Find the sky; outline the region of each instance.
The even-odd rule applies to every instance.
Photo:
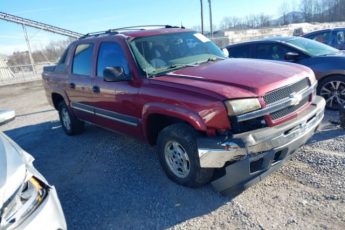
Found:
[[[158,25],[156,24],[182,25],[188,28],[200,26],[200,0],[99,0],[95,1],[67,0],[52,1],[36,0],[25,1],[21,0],[0,0],[0,11],[22,17],[38,21],[71,30],[76,32],[83,33],[106,30],[106,29],[137,25]],[[213,24],[219,26],[223,18],[233,16],[240,17],[244,17],[248,15],[263,13],[270,15],[274,18],[279,16],[279,8],[285,0],[212,0]],[[22,28],[20,25],[3,21],[0,21],[0,54],[4,54],[8,55],[15,51],[20,51],[27,50]],[[35,29],[27,28],[28,33],[32,49],[35,50],[45,47],[51,41],[65,39],[65,37],[58,35]],[[209,21],[208,0],[204,0],[204,11],[205,29],[208,30],[209,26]]]

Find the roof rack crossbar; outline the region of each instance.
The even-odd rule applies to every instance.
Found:
[[[95,37],[100,35],[107,34],[118,34],[118,32],[116,31],[114,31],[110,29],[107,29],[109,30],[94,32],[88,33],[80,37],[79,38],[79,39],[83,39],[91,36],[95,36]]]
[[[144,30],[144,28],[151,27],[168,28],[179,28],[178,26],[164,25],[141,25],[137,26],[133,26],[123,27],[112,29],[111,30],[111,31],[126,30]]]
[[[182,25],[181,27],[168,25],[142,25],[138,26],[133,26],[110,29],[103,31],[88,33],[80,37],[79,39],[83,39],[91,36],[95,36],[96,37],[100,35],[107,34],[116,34],[120,33],[119,31],[123,30],[121,31],[139,30],[146,30],[144,29],[150,27],[167,28],[180,28],[184,29],[184,27]]]

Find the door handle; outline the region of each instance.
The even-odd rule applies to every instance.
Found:
[[[93,92],[96,93],[100,93],[100,87],[98,86],[93,86],[92,89]]]
[[[75,89],[76,87],[75,83],[70,83],[69,86],[71,89]]]

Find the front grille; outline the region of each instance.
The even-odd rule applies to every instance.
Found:
[[[278,89],[270,92],[265,95],[264,98],[266,105],[268,105],[286,98],[289,98],[292,94],[301,92],[303,90],[309,87],[309,82],[308,78],[305,78],[295,83]],[[304,97],[298,105],[290,106],[270,114],[272,120],[276,120],[288,115],[296,111],[302,107],[309,101],[309,97]]]
[[[308,87],[309,87],[309,83],[308,78],[306,78],[293,84],[292,85],[286,86],[270,92],[268,93],[264,96],[264,100],[267,105],[273,103],[282,99],[287,98],[292,94],[298,92],[299,92]]]
[[[272,120],[276,120],[285,116],[296,111],[300,108],[304,106],[309,100],[309,97],[307,97],[303,99],[299,104],[294,106],[290,106],[281,110],[271,113],[271,116]]]

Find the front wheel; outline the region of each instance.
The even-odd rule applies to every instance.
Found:
[[[339,107],[345,104],[345,76],[333,76],[327,78],[319,83],[318,90],[318,94],[326,99],[326,108],[334,110],[341,108]]]
[[[164,128],[160,133],[158,137],[158,153],[160,162],[165,172],[170,179],[179,184],[190,187],[197,187],[208,183],[212,177],[214,169],[202,168],[200,166],[196,141],[196,133],[194,129],[187,124],[177,123]]]

